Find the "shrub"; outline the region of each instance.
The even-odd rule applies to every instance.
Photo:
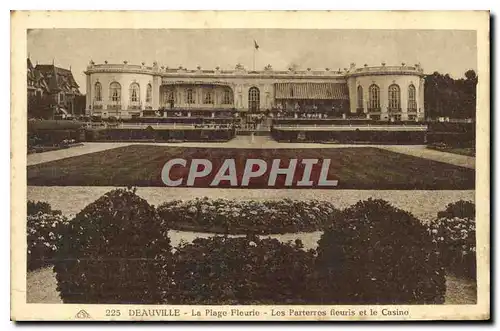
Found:
[[[448,204],[445,210],[438,213],[438,218],[452,218],[456,217],[461,218],[475,218],[475,204],[471,201],[458,200],[460,201]]]
[[[117,189],[107,193],[83,209],[70,223],[60,242],[60,248],[55,266],[60,294],[65,303],[95,303],[146,304],[161,303],[161,294],[157,284],[167,284],[171,265],[171,247],[164,222],[159,219],[154,207],[135,194],[135,189]]]
[[[273,201],[242,201],[219,199],[198,198],[188,201],[177,200],[166,202],[158,207],[158,213],[163,219],[168,221],[170,228],[182,230],[191,230],[231,234],[245,234],[249,233],[258,234],[308,232],[320,230],[329,225],[340,213],[331,203],[314,200],[308,201],[296,201],[288,199]]]
[[[27,203],[27,214],[30,215],[35,215],[39,213],[52,213],[61,214],[61,211],[57,210],[52,210],[52,209],[49,203],[45,202],[36,201],[29,200]]]
[[[311,288],[317,283],[312,280],[315,251],[303,251],[300,240],[293,244],[284,244],[275,239],[259,239],[253,236],[249,236],[242,238],[230,238],[222,236],[216,236],[206,239],[196,239],[190,244],[181,245],[174,254],[176,268],[174,280],[176,290],[168,300],[177,304],[208,304],[213,305],[228,304],[298,304],[310,302]]]
[[[324,233],[319,242],[317,264],[321,279],[320,302],[337,304],[421,304],[440,303],[444,302],[445,286],[444,271],[439,256],[432,242],[432,238],[424,225],[410,213],[394,207],[385,201],[369,199],[358,203],[344,210],[341,217]]]
[[[50,205],[45,202],[41,202],[27,201],[27,267],[29,271],[49,265],[53,264],[57,248],[57,243],[64,228],[67,224],[67,219],[57,210],[52,210]]]
[[[433,237],[433,241],[438,248],[442,256],[443,262],[447,271],[456,275],[472,278],[476,278],[476,251],[475,206],[471,201],[460,201],[448,205],[445,211],[438,212],[438,218],[429,224],[429,230]]]

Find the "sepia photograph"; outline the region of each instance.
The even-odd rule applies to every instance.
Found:
[[[380,28],[360,25],[356,28],[272,27],[163,27],[159,28],[43,27],[25,29],[25,51],[14,55],[25,67],[18,80],[26,82],[15,98],[25,100],[17,126],[27,143],[13,147],[24,161],[16,171],[23,178],[25,199],[15,201],[20,207],[18,235],[25,240],[16,250],[23,250],[23,306],[75,307],[68,319],[276,320],[443,319],[461,319],[455,315],[418,315],[412,308],[478,307],[468,319],[489,319],[489,267],[489,243],[476,236],[476,230],[489,239],[489,209],[479,213],[478,199],[489,202],[488,189],[477,196],[478,181],[489,180],[487,169],[477,172],[476,152],[489,154],[489,132],[482,130],[482,151],[478,149],[480,117],[489,128],[489,94],[480,96],[478,86],[489,86],[489,71],[485,72],[478,31],[472,29]],[[476,16],[488,27],[488,14]]]

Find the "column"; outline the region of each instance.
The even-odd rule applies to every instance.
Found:
[[[121,105],[121,109],[126,110],[128,110],[129,96],[129,94],[130,82],[127,83],[126,81],[122,79],[119,82],[121,86],[121,102],[120,100]]]
[[[383,81],[384,82],[381,81],[379,85],[380,91],[380,98],[381,116],[380,120],[388,120],[388,107],[389,106],[388,99],[388,86],[392,84],[391,82]]]
[[[348,91],[349,97],[349,109],[351,113],[356,113],[357,101],[357,97],[356,78],[354,77],[349,77],[347,80]]]
[[[401,106],[402,114],[401,119],[404,120],[408,120],[408,92],[409,84],[405,84],[407,85],[398,85],[400,86],[401,100]]]
[[[91,83],[91,78],[90,74],[87,74],[86,77],[86,104],[85,111],[86,115],[90,115],[93,111],[92,102],[91,103],[92,97],[92,92],[93,94]]]
[[[417,93],[417,111],[419,111],[417,117],[422,120],[425,119],[424,99],[424,89],[425,81],[423,77],[422,76],[418,85],[416,93]]]
[[[153,76],[152,89],[152,107],[155,111],[156,110],[160,107],[160,103],[161,83],[161,77],[159,76]]]
[[[139,83],[140,89],[140,93],[139,97],[140,97],[141,110],[143,110],[145,109],[146,101],[146,95],[148,83],[147,81],[144,81],[142,85],[140,81]]]

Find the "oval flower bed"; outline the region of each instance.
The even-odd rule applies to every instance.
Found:
[[[187,201],[176,200],[167,202],[158,207],[158,213],[167,223],[170,229],[192,231],[231,234],[276,234],[319,231],[329,226],[341,212],[330,203],[316,200],[300,201],[287,199],[272,201],[241,201],[221,199],[210,199],[205,197]]]

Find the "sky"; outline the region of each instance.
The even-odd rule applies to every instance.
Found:
[[[399,65],[404,62],[408,65],[420,63],[426,73],[438,72],[450,74],[453,78],[461,78],[468,69],[477,70],[477,48],[475,31],[455,30],[380,30],[244,29],[44,29],[28,30],[27,41],[28,54],[33,64],[49,64],[53,62],[59,67],[71,69],[82,93],[86,93],[85,76],[84,72],[91,59],[96,63],[122,63],[126,60],[131,64],[139,64],[144,61],[149,66],[156,60],[160,66],[175,68],[181,66],[194,70],[198,65],[205,69],[212,69],[219,65],[222,69],[233,69],[238,62],[251,70],[253,66],[254,40],[259,44],[259,50],[255,52],[255,69],[260,70],[270,63],[275,70],[285,70],[293,64],[304,70],[308,68],[319,70],[327,68],[334,70],[346,68],[353,62],[360,68],[365,64],[376,66],[384,62],[388,65]]]

